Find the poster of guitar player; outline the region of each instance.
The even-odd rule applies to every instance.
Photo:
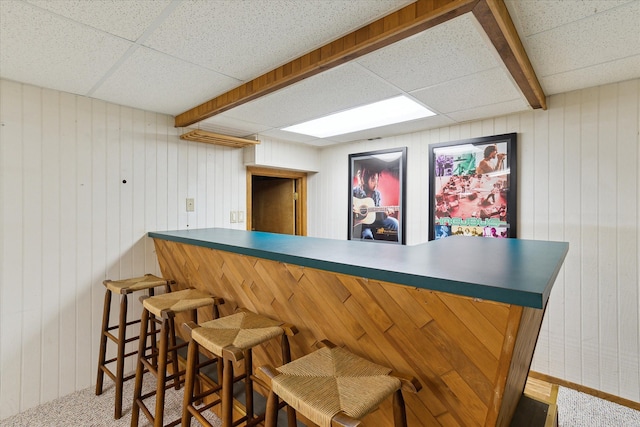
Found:
[[[496,238],[516,237],[516,133],[430,145],[430,196],[429,241],[455,235]]]
[[[349,155],[349,174],[350,178],[349,195],[349,228],[348,239],[401,244],[405,244],[404,185],[406,178],[406,147],[384,150]]]

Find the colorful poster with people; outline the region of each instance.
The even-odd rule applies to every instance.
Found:
[[[497,238],[515,237],[515,146],[516,134],[510,134],[451,143],[433,144],[430,153],[432,170],[430,188],[430,239],[439,239],[454,235]]]

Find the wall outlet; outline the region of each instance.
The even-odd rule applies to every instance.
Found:
[[[236,223],[238,222],[238,218],[237,211],[230,211],[230,222],[232,223]]]
[[[186,201],[186,211],[189,212],[194,212],[195,208],[195,205],[194,198],[187,198]]]

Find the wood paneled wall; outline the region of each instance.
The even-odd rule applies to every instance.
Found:
[[[95,382],[103,292],[102,280],[159,272],[152,241],[145,236],[147,231],[197,227],[244,228],[244,223],[229,224],[229,210],[245,210],[245,175],[241,150],[179,140],[172,117],[119,106],[88,98],[3,80],[0,84],[0,304],[0,419],[36,405],[90,386]],[[186,197],[195,198],[195,213],[186,213]],[[131,319],[141,315],[135,303],[129,314]]]
[[[244,229],[244,224],[229,224],[229,210],[245,210],[245,173],[241,151],[181,141],[170,117],[123,107],[91,99],[0,80],[0,418],[94,384],[103,278],[143,273],[157,268],[153,246],[145,236],[145,231],[210,226]],[[346,239],[347,154],[397,146],[408,146],[407,216],[409,245],[426,240],[428,219],[427,180],[429,143],[512,132],[519,132],[519,231],[522,238],[570,241],[570,251],[551,295],[532,368],[540,372],[635,401],[640,401],[640,299],[639,284],[640,160],[638,126],[640,119],[640,80],[633,80],[549,97],[549,109],[486,119],[419,133],[319,149],[318,172],[308,180],[308,235]],[[281,164],[276,159],[289,156],[288,144],[273,144],[266,138],[260,138],[265,146],[258,162],[264,166]],[[186,197],[195,197],[196,211],[188,214],[184,209]]]

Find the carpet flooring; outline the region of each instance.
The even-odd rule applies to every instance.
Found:
[[[59,426],[90,427],[124,427],[130,425],[133,382],[125,383],[123,406],[124,414],[120,420],[113,420],[114,387],[112,383],[107,382],[102,396],[95,396],[93,387],[72,394],[39,406],[0,421],[0,427],[55,427]],[[558,391],[558,418],[560,427],[640,427],[640,411],[636,410],[566,388],[560,387]],[[170,388],[167,392],[165,407],[165,422],[179,418],[182,404],[182,390],[176,391]],[[212,414],[207,417],[217,427],[221,425],[219,418]],[[140,418],[140,426],[150,426],[142,412]],[[154,382],[149,379],[145,381],[145,387]],[[192,426],[199,425],[192,419]],[[151,403],[151,410],[155,406]]]
[[[99,396],[95,396],[95,387],[91,387],[47,403],[41,405],[0,421],[0,427],[124,427],[130,426],[131,418],[131,403],[133,399],[133,380],[126,382],[123,388],[123,416],[118,420],[113,419],[115,388],[111,381],[105,380],[104,392]],[[166,391],[165,402],[165,424],[181,417],[183,389],[177,390],[171,388]],[[143,384],[143,394],[153,390],[155,382],[153,377],[145,377]],[[221,420],[209,411],[205,416],[215,427],[221,427]],[[153,426],[141,410],[139,420],[139,427]],[[154,397],[144,400],[152,413],[155,409]],[[197,426],[201,425],[192,419],[191,426]]]
[[[560,387],[558,391],[557,406],[558,404],[558,419],[560,427],[640,427],[640,411],[624,406],[564,387]]]

